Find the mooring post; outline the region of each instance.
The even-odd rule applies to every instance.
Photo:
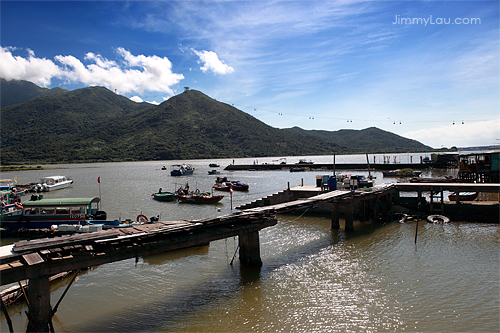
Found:
[[[28,327],[28,331],[31,327],[36,328],[38,332],[49,332],[49,327],[51,319],[50,292],[49,276],[38,276],[40,277],[33,278],[29,280],[29,287],[27,291],[27,296],[30,306],[29,311],[30,313]]]
[[[340,229],[339,216],[339,202],[337,201],[335,202],[333,202],[331,214],[331,228],[336,230]]]
[[[241,264],[243,264],[247,266],[260,267],[262,266],[262,261],[260,257],[260,252],[259,235],[258,231],[243,231],[238,235],[239,241],[239,255]]]

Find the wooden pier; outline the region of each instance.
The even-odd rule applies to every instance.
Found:
[[[500,184],[426,183],[379,184],[367,190],[342,190],[328,191],[324,188],[311,186],[301,186],[286,190],[255,203],[246,205],[241,212],[220,217],[200,220],[169,222],[160,222],[124,228],[118,228],[98,232],[17,242],[13,245],[0,247],[0,264],[1,286],[29,279],[29,288],[25,294],[28,306],[29,329],[45,332],[50,330],[51,320],[61,300],[52,308],[50,302],[49,277],[60,273],[142,256],[202,245],[224,238],[238,236],[240,263],[244,265],[261,266],[259,235],[259,230],[278,224],[275,215],[284,213],[320,209],[331,213],[332,229],[340,229],[339,221],[340,211],[344,213],[346,231],[354,230],[353,224],[355,212],[365,220],[377,220],[383,211],[387,211],[392,205],[400,200],[399,192],[416,192],[420,201],[422,192],[441,193],[441,203],[443,199],[442,191],[470,191],[500,193]]]
[[[84,234],[79,234],[18,242],[10,246],[0,247],[0,264],[1,286],[29,279],[29,288],[26,293],[28,308],[29,325],[28,329],[40,332],[48,332],[51,324],[51,319],[55,312],[50,305],[50,293],[49,278],[62,272],[84,269],[88,267],[180,249],[208,244],[213,241],[238,235],[240,264],[251,266],[261,266],[259,235],[261,229],[275,225],[278,221],[272,216],[268,216],[264,213],[242,212],[234,214],[210,219],[172,222],[160,222],[124,228],[119,228]]]

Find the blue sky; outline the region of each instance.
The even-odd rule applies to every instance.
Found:
[[[133,100],[160,103],[190,87],[237,108],[276,128],[298,127],[319,130],[362,129],[374,126],[421,142],[436,148],[442,147],[500,144],[500,70],[499,1],[150,1],[7,1],[1,0],[1,32],[0,77],[27,80],[48,88],[59,87],[70,90],[96,85],[104,86]]]

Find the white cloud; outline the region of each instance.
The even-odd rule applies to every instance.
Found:
[[[442,126],[438,128],[429,128],[421,130],[406,132],[403,136],[417,140],[434,148],[440,148],[441,146],[450,147],[454,146],[459,147],[477,146],[497,144],[499,143],[498,139],[500,139],[500,119],[494,119],[494,120],[463,124],[460,122],[455,123],[455,125]]]
[[[59,77],[63,74],[61,69],[50,60],[43,58],[36,58],[34,52],[28,49],[28,57],[24,58],[20,56],[15,56],[11,53],[17,49],[10,47],[0,47],[0,77],[1,77],[7,80],[27,80],[45,87],[50,85],[52,77]]]
[[[234,72],[234,69],[230,66],[221,61],[216,53],[212,51],[197,51],[193,49],[191,50],[200,58],[198,63],[203,63],[203,66],[199,68],[204,72],[212,72],[216,74],[229,74]]]
[[[155,105],[159,105],[161,103],[154,101],[144,101],[141,97],[137,96],[132,96],[134,97],[130,97],[129,99],[135,102],[140,103],[146,102],[147,103]]]
[[[85,55],[85,61],[93,62],[86,65],[74,56],[69,55],[65,56],[59,55],[55,56],[55,62],[51,60],[36,58],[33,52],[29,51],[28,59],[12,55],[13,48],[2,47],[0,53],[0,76],[8,80],[27,80],[47,87],[54,76],[74,83],[79,82],[88,85],[98,85],[107,87],[112,90],[117,90],[121,93],[151,91],[164,92],[173,95],[174,93],[171,87],[184,79],[184,75],[172,73],[172,64],[168,58],[155,56],[133,55],[128,51],[122,48],[117,48],[117,54],[122,60],[120,64],[114,61],[106,59],[100,55],[90,52]]]
[[[138,103],[142,103],[143,101],[143,99],[141,97],[137,96],[132,96],[134,97],[130,97],[130,101],[131,100]]]

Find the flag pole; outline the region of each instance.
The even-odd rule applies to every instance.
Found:
[[[100,180],[100,176],[98,176],[99,190],[99,199],[100,199],[99,201],[101,202],[101,189]],[[102,210],[102,206],[101,204],[101,208]]]

